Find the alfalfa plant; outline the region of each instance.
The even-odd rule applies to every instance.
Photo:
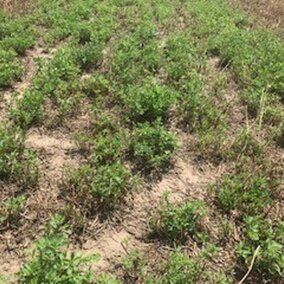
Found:
[[[150,123],[138,124],[137,128],[134,130],[133,135],[130,142],[130,156],[135,162],[139,167],[142,166],[146,168],[152,169],[157,168],[162,168],[166,167],[169,163],[174,152],[178,148],[177,141],[175,135],[165,129],[162,125],[160,121],[156,121],[152,126]]]
[[[161,85],[157,80],[153,79],[147,79],[139,86],[134,85],[130,85],[127,90],[123,95],[123,100],[125,105],[128,110],[128,115],[131,121],[139,122],[143,122],[147,121],[152,122],[159,118],[164,120],[168,117],[170,109],[173,105],[176,99],[176,93],[168,87]]]
[[[21,74],[22,76],[23,69],[19,60],[16,56],[16,53],[12,50],[6,50],[1,48],[1,45],[0,48],[0,90],[10,86],[12,82],[20,78]]]
[[[283,248],[284,234],[284,223],[280,220],[274,224],[269,220],[265,219],[262,216],[259,215],[255,216],[247,216],[244,221],[243,237],[241,242],[237,246],[236,251],[240,258],[241,264],[249,265],[256,250],[259,246],[259,252],[254,263],[254,271],[267,278],[275,280],[283,278],[284,274],[284,252]]]
[[[98,255],[84,256],[67,251],[69,241],[68,240],[69,232],[63,217],[59,215],[54,215],[47,226],[43,239],[42,238],[36,242],[35,248],[32,253],[32,258],[22,266],[18,276],[18,281],[20,284],[41,283],[51,284],[55,283],[62,284],[89,284],[93,283],[93,277],[87,266],[98,260]]]

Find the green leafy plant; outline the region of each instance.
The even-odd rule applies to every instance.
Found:
[[[111,84],[107,78],[103,75],[101,74],[97,74],[90,77],[85,78],[82,82],[81,84],[81,88],[82,92],[88,96],[88,97],[93,98],[101,96],[106,96],[110,93],[111,89]]]
[[[257,256],[255,261],[254,266],[255,271],[261,274],[265,274],[271,279],[279,278],[283,277],[284,273],[284,252],[283,248],[284,232],[284,225],[282,221],[279,221],[274,225],[269,221],[260,216],[249,216],[245,218],[245,219],[243,240],[238,244],[236,251],[240,257],[240,261],[248,266],[258,246],[260,246],[260,250]]]
[[[12,84],[12,82],[20,78],[21,75],[23,71],[20,62],[16,57],[16,53],[11,50],[5,50],[0,47],[0,89],[2,89],[8,87]]]
[[[168,74],[168,78],[175,84],[179,84],[179,81],[191,78],[191,74],[193,70],[197,67],[197,50],[192,42],[192,38],[188,31],[186,32],[173,33],[167,40],[165,49],[165,53],[167,61],[166,70]],[[200,55],[198,58],[199,64],[200,64],[201,59]]]
[[[9,115],[15,124],[19,126],[23,129],[27,129],[33,125],[37,125],[38,124],[42,121],[44,117],[44,113],[43,108],[44,98],[41,92],[34,91],[27,91],[24,95],[24,97],[20,99],[16,98],[15,105],[15,107],[11,108]]]
[[[232,157],[233,158],[237,156],[239,157],[244,156],[246,156],[254,158],[260,157],[262,155],[263,151],[265,145],[256,139],[255,135],[251,129],[244,128],[239,131],[233,141],[233,143],[230,149],[229,148],[226,154],[228,158]]]
[[[59,215],[54,215],[46,228],[46,232],[43,238],[37,241],[35,249],[32,255],[32,259],[22,267],[19,273],[19,284],[41,283],[52,284],[52,283],[65,284],[84,284],[93,283],[93,278],[90,272],[83,271],[83,267],[93,262],[98,260],[98,256],[83,256],[73,253],[68,253],[66,249],[68,242],[68,232],[67,228],[64,224],[64,218]]]
[[[153,121],[160,117],[163,120],[165,120],[169,114],[169,110],[175,101],[175,95],[173,91],[167,87],[161,85],[155,80],[145,80],[141,86],[129,86],[127,91],[123,96],[124,103],[129,110],[129,115],[131,120],[138,122]]]
[[[114,276],[110,274],[104,273],[101,274],[97,277],[96,282],[98,284],[121,284],[124,283],[119,280]]]
[[[109,133],[105,134],[99,134],[96,138],[94,142],[93,151],[93,163],[96,165],[110,164],[119,161],[123,156],[126,153],[128,144],[127,139],[127,134],[124,130],[114,134]]]
[[[142,165],[151,168],[158,168],[165,167],[170,161],[171,157],[173,153],[177,148],[177,144],[175,136],[164,128],[158,120],[152,125],[148,124],[150,123],[139,124],[137,128],[134,131],[133,136],[130,143],[130,154],[137,164],[138,165]]]
[[[102,45],[100,42],[92,41],[82,46],[78,47],[75,51],[75,59],[78,64],[82,70],[87,70],[91,68],[92,67],[96,67],[101,59],[102,59]]]
[[[162,51],[159,46],[159,42],[155,38],[155,36],[153,32],[152,27],[147,27],[147,25],[144,21],[143,25],[139,26],[135,32],[130,36],[128,35],[122,38],[115,48],[114,53],[112,60],[112,73],[115,78],[120,82],[125,84],[138,82],[141,78],[152,75],[157,73],[162,63]]]

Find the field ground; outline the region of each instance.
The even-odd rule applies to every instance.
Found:
[[[284,6],[281,1],[199,0],[184,1],[178,0],[70,0],[0,1],[0,279],[0,283],[116,284],[124,283],[169,284],[202,283],[284,283],[284,53],[283,34]]]
[[[260,0],[262,1],[256,0],[251,1],[245,0],[232,0],[231,2],[237,7],[241,9],[243,9],[251,15],[262,21],[269,27],[273,27],[282,31],[283,33],[284,23],[284,2],[280,0]]]

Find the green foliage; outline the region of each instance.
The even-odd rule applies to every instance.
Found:
[[[35,33],[30,20],[26,17],[9,17],[1,14],[0,21],[0,85],[0,90],[9,86],[22,75],[23,71],[18,55],[24,55],[25,51],[33,46],[35,42]]]
[[[138,165],[142,165],[151,168],[161,168],[166,166],[170,161],[172,154],[176,150],[177,146],[176,138],[173,134],[169,132],[161,125],[159,121],[157,121],[152,125],[148,124],[150,123],[139,124],[137,128],[134,131],[133,136],[130,143],[130,152],[131,156],[135,161]]]
[[[129,116],[132,121],[138,122],[153,121],[160,117],[163,121],[168,117],[170,107],[172,106],[175,100],[175,96],[174,92],[170,89],[166,87],[162,86],[155,80],[145,80],[141,86],[129,86],[127,90],[123,95],[123,99],[127,109],[129,110]]]
[[[82,70],[88,70],[88,69],[96,67],[101,59],[102,59],[102,44],[99,42],[92,41],[82,46],[80,46],[76,49],[75,54],[76,63],[79,65]]]
[[[146,274],[146,263],[144,258],[141,252],[137,250],[131,250],[123,260],[122,263],[125,274],[126,272],[127,278],[133,279],[131,280],[135,281],[136,279],[136,282],[139,278],[143,279]]]
[[[169,238],[174,241],[182,241],[189,235],[197,237],[200,230],[200,222],[202,218],[206,213],[206,209],[204,203],[200,201],[190,201],[180,205],[176,206],[170,202],[166,196],[166,202],[165,206],[161,207],[159,210],[158,216],[152,220],[153,225],[155,229],[162,234],[166,235]]]
[[[152,26],[147,24],[147,22],[143,22],[143,25],[139,26],[133,34],[125,36],[121,40],[116,47],[114,51],[114,55],[112,59],[112,72],[115,78],[120,82],[125,84],[138,82],[142,78],[157,73],[162,63],[162,51],[156,38],[155,30]]]
[[[121,284],[123,283],[114,276],[110,274],[102,273],[104,274],[101,274],[97,277],[96,282],[98,284]]]
[[[262,212],[272,201],[270,187],[271,186],[266,178],[260,176],[243,173],[244,174],[236,174],[225,176],[222,180],[220,184],[215,188],[218,205],[222,210],[229,212],[234,210],[238,210],[240,214],[257,214]]]
[[[86,78],[82,81],[81,88],[82,92],[85,94],[89,97],[94,98],[100,96],[108,96],[111,91],[111,84],[107,78],[104,75],[100,74],[96,74],[92,76]]]
[[[261,142],[256,139],[255,135],[251,129],[247,128],[244,128],[239,130],[235,137],[233,138],[233,142],[230,148],[224,151],[224,156],[228,158],[234,158],[244,156],[250,157],[253,159],[259,158],[262,155],[264,146]]]
[[[249,216],[245,218],[244,233],[243,240],[238,244],[236,252],[240,256],[240,260],[246,264],[247,264],[248,266],[257,247],[260,246],[260,251],[256,258],[254,265],[254,270],[262,274],[266,274],[271,279],[276,278],[280,278],[284,276],[284,252],[283,248],[284,234],[284,225],[282,221],[279,221],[277,224],[273,225],[269,221],[265,219],[260,216],[255,216],[253,217]]]
[[[23,71],[19,60],[16,57],[16,53],[11,50],[5,50],[0,47],[0,90],[6,87],[9,87],[14,80],[19,79],[19,78]]]
[[[35,152],[25,148],[24,141],[24,137],[19,129],[6,127],[0,125],[0,179],[4,180],[8,180],[19,183],[22,187],[32,187],[36,185],[38,181],[38,176],[37,157]]]
[[[92,26],[89,24],[84,22],[80,22],[77,27],[77,31],[76,38],[78,39],[78,43],[82,45],[84,45],[90,42],[91,41],[92,33]]]
[[[86,272],[82,271],[82,268],[98,259],[98,256],[91,256],[87,257],[67,252],[66,246],[68,243],[68,232],[66,226],[64,226],[64,219],[60,216],[54,215],[46,229],[46,232],[43,238],[36,242],[36,246],[32,255],[32,259],[22,267],[19,273],[19,283],[23,284],[38,283],[42,283],[51,284],[55,283],[62,284],[84,284],[93,283],[93,278],[90,272]]]
[[[98,134],[94,142],[93,156],[93,164],[98,165],[111,164],[118,161],[122,158],[124,153],[126,153],[127,147],[127,135],[124,130],[119,132],[114,134],[109,133],[105,134]]]
[[[193,132],[198,131],[206,132],[211,129],[215,129],[221,125],[224,125],[223,119],[224,115],[221,109],[215,106],[213,99],[210,96],[206,97],[200,94],[196,93],[187,93],[182,99],[181,106],[181,110],[183,117],[184,122],[188,125],[189,130]]]
[[[1,18],[0,29],[0,47],[2,47],[6,50],[13,50],[19,55],[24,55],[25,51],[29,48],[33,47],[35,40],[36,34],[32,24],[32,20],[27,16],[23,16],[11,17],[5,16]]]
[[[164,273],[162,277],[161,284],[180,284],[187,283],[191,284],[196,283],[200,276],[202,269],[198,263],[194,262],[191,258],[179,251],[176,251],[170,255],[169,259],[164,265]]]
[[[58,109],[58,115],[60,119],[64,118],[67,115],[72,114],[72,112],[75,108],[80,97],[77,92],[78,88],[78,84],[75,80],[79,74],[80,71],[78,67],[75,63],[72,46],[69,48],[61,48],[55,55],[47,66],[38,66],[40,67],[32,82],[30,88],[25,91],[22,98],[17,100],[15,105],[10,112],[10,116],[14,122],[22,128],[27,129],[33,125],[40,124],[45,117],[44,112],[44,104],[48,97],[51,101]]]
[[[197,51],[196,47],[192,44],[192,37],[187,30],[187,32],[173,33],[167,40],[165,50],[165,55],[167,59],[166,70],[168,74],[168,79],[175,84],[182,80],[189,79],[192,77],[191,75],[193,71],[197,66],[197,62],[201,63],[201,59],[200,55],[197,60]]]
[[[42,121],[44,117],[43,106],[44,98],[41,92],[37,91],[28,91],[24,94],[24,98],[19,99],[16,98],[16,107],[12,108],[10,111],[9,115],[11,119],[12,119],[14,123],[23,129],[26,129],[32,126],[32,125],[36,125]]]
[[[225,63],[229,63],[232,67],[239,80],[247,86],[253,85],[257,89],[261,88],[280,95],[284,93],[283,61],[280,59],[284,57],[284,49],[280,41],[272,35],[263,31],[251,31],[237,29],[224,32],[219,37],[215,38],[216,44],[215,48],[217,49]]]
[[[80,72],[79,68],[76,64],[74,56],[74,47],[64,47],[59,49],[46,68],[42,68],[41,72],[37,75],[33,82],[36,89],[40,90],[44,95],[49,96],[56,100],[57,97],[67,90],[69,85],[75,80]]]
[[[282,120],[282,122],[278,127],[274,127],[272,130],[272,134],[274,139],[279,146],[283,148],[284,148],[284,120]]]
[[[48,32],[43,36],[46,42],[53,45],[58,42],[66,39],[71,36],[79,37],[79,40],[84,38],[83,32],[86,34],[87,24],[83,25],[82,23],[86,22],[89,18],[91,14],[95,12],[95,6],[97,3],[97,1],[90,0],[92,1],[69,1],[68,4],[56,1],[41,1],[40,6],[37,10],[36,17],[37,22],[47,28]]]
[[[15,223],[19,220],[21,212],[23,208],[26,201],[26,197],[22,195],[19,195],[19,196],[11,198],[7,200],[6,200],[4,204],[0,210],[0,225],[3,225],[7,223]]]
[[[238,12],[227,5],[226,1],[220,0],[211,1],[209,5],[207,0],[196,1],[192,1],[187,7],[196,20],[196,26],[194,32],[201,38],[206,39],[207,45],[207,52],[213,54],[220,56],[224,65],[228,64],[236,75],[236,79],[246,88],[252,88],[257,91],[263,89],[270,93],[274,93],[283,96],[284,85],[283,74],[283,62],[284,50],[282,42],[271,32],[260,29],[256,29],[252,30],[249,26],[250,22],[247,16]]]
[[[18,35],[13,35],[13,37],[5,38],[2,42],[1,40],[0,45],[4,48],[9,50],[10,49],[14,50],[18,55],[24,55],[26,50],[29,48],[33,47],[35,43],[34,37],[28,29],[25,32],[24,30],[22,35],[16,34]]]
[[[86,198],[90,198],[94,202],[101,205],[108,206],[112,206],[116,204],[126,193],[130,189],[134,186],[135,180],[132,176],[129,170],[120,163],[114,163],[109,165],[99,166],[98,168],[89,166],[88,164],[83,165],[78,169],[69,171],[68,176],[68,180],[66,186],[70,188],[81,202],[86,202],[90,203],[90,200],[87,201]]]

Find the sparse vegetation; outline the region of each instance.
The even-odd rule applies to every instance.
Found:
[[[169,0],[59,0],[0,1],[0,185],[1,191],[0,214],[0,234],[1,240],[0,281],[18,283],[96,283],[107,284],[132,283],[155,284],[218,283],[283,283],[283,214],[284,78],[284,46],[280,25],[272,30],[261,25],[248,15],[231,4],[240,0],[193,0],[189,1]],[[72,253],[78,247],[83,250],[101,251],[103,260],[99,268],[93,269],[91,258]],[[23,250],[34,241],[31,255],[16,269],[13,265],[23,260]],[[6,275],[9,270],[17,270],[13,275]],[[169,193],[160,203],[165,192]]]

